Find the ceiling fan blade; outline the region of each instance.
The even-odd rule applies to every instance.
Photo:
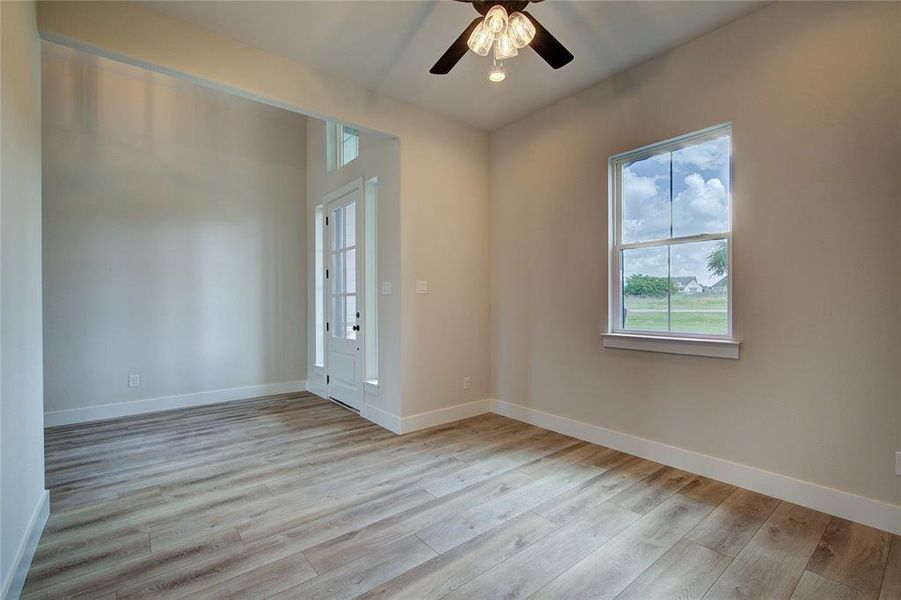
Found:
[[[473,20],[472,22],[450,46],[429,71],[433,74],[443,75],[450,72],[452,68],[456,65],[469,49],[467,43],[470,36],[477,26],[483,20],[481,16]]]
[[[535,27],[536,33],[530,45],[535,52],[540,56],[554,69],[558,69],[564,66],[573,60],[573,55],[549,32],[540,23],[533,15],[526,11],[522,11],[529,19]]]

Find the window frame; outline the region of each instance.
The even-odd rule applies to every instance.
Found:
[[[733,261],[734,197],[733,192],[732,123],[728,122],[611,156],[608,160],[608,276],[608,331],[605,335],[605,345],[615,347],[711,356],[720,356],[719,348],[714,355],[703,351],[691,351],[692,342],[704,343],[711,342],[717,346],[732,343],[736,345],[735,356],[724,356],[730,358],[737,358],[737,342],[734,337],[733,320],[733,299],[734,281]],[[697,234],[649,241],[622,243],[622,213],[622,166],[642,160],[667,152],[672,152],[723,137],[724,133],[729,136],[729,228],[727,232]],[[622,251],[639,248],[660,247],[667,248],[688,243],[725,240],[728,246],[728,270],[729,284],[727,288],[727,332],[723,334],[708,334],[626,329],[622,327],[622,291],[623,283],[621,271]],[[684,346],[688,351],[673,350],[677,346],[670,344],[660,344],[661,341],[690,342]],[[608,343],[607,338],[634,338],[625,343],[619,342]],[[643,345],[643,340],[649,340],[646,347],[633,347]],[[661,346],[670,350],[659,350]]]

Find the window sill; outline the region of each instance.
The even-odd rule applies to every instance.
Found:
[[[378,395],[379,391],[379,386],[377,378],[376,380],[367,380],[363,381],[363,389],[365,393],[372,395]]]
[[[324,364],[318,364],[314,363],[312,366],[313,371],[315,374],[322,375],[324,374]]]
[[[739,359],[740,342],[733,340],[721,340],[671,337],[618,333],[602,333],[604,347],[611,348],[709,357],[731,359]]]

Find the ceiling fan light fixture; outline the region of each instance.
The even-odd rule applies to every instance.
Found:
[[[501,5],[492,6],[485,15],[484,23],[493,34],[500,34],[506,30],[508,23],[508,15],[506,9]]]
[[[534,38],[536,33],[536,29],[534,25],[525,15],[520,12],[515,12],[508,18],[508,25],[506,33],[509,36],[516,48],[522,48],[528,45]]]
[[[496,36],[494,46],[494,56],[496,61],[501,61],[518,55],[518,50],[510,36],[506,32]]]
[[[493,32],[486,26],[485,21],[482,21],[475,29],[468,39],[467,44],[472,51],[481,56],[487,56],[492,46],[495,36]]]
[[[491,82],[498,83],[504,81],[506,77],[503,66],[499,64],[495,64],[490,71],[488,77]]]

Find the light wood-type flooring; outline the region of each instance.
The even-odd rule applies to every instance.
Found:
[[[324,598],[481,599],[504,598],[671,598],[852,599],[901,598],[901,537],[492,414],[398,437],[336,405],[309,394],[293,394],[46,430],[46,470],[52,510],[25,585],[23,598]]]

